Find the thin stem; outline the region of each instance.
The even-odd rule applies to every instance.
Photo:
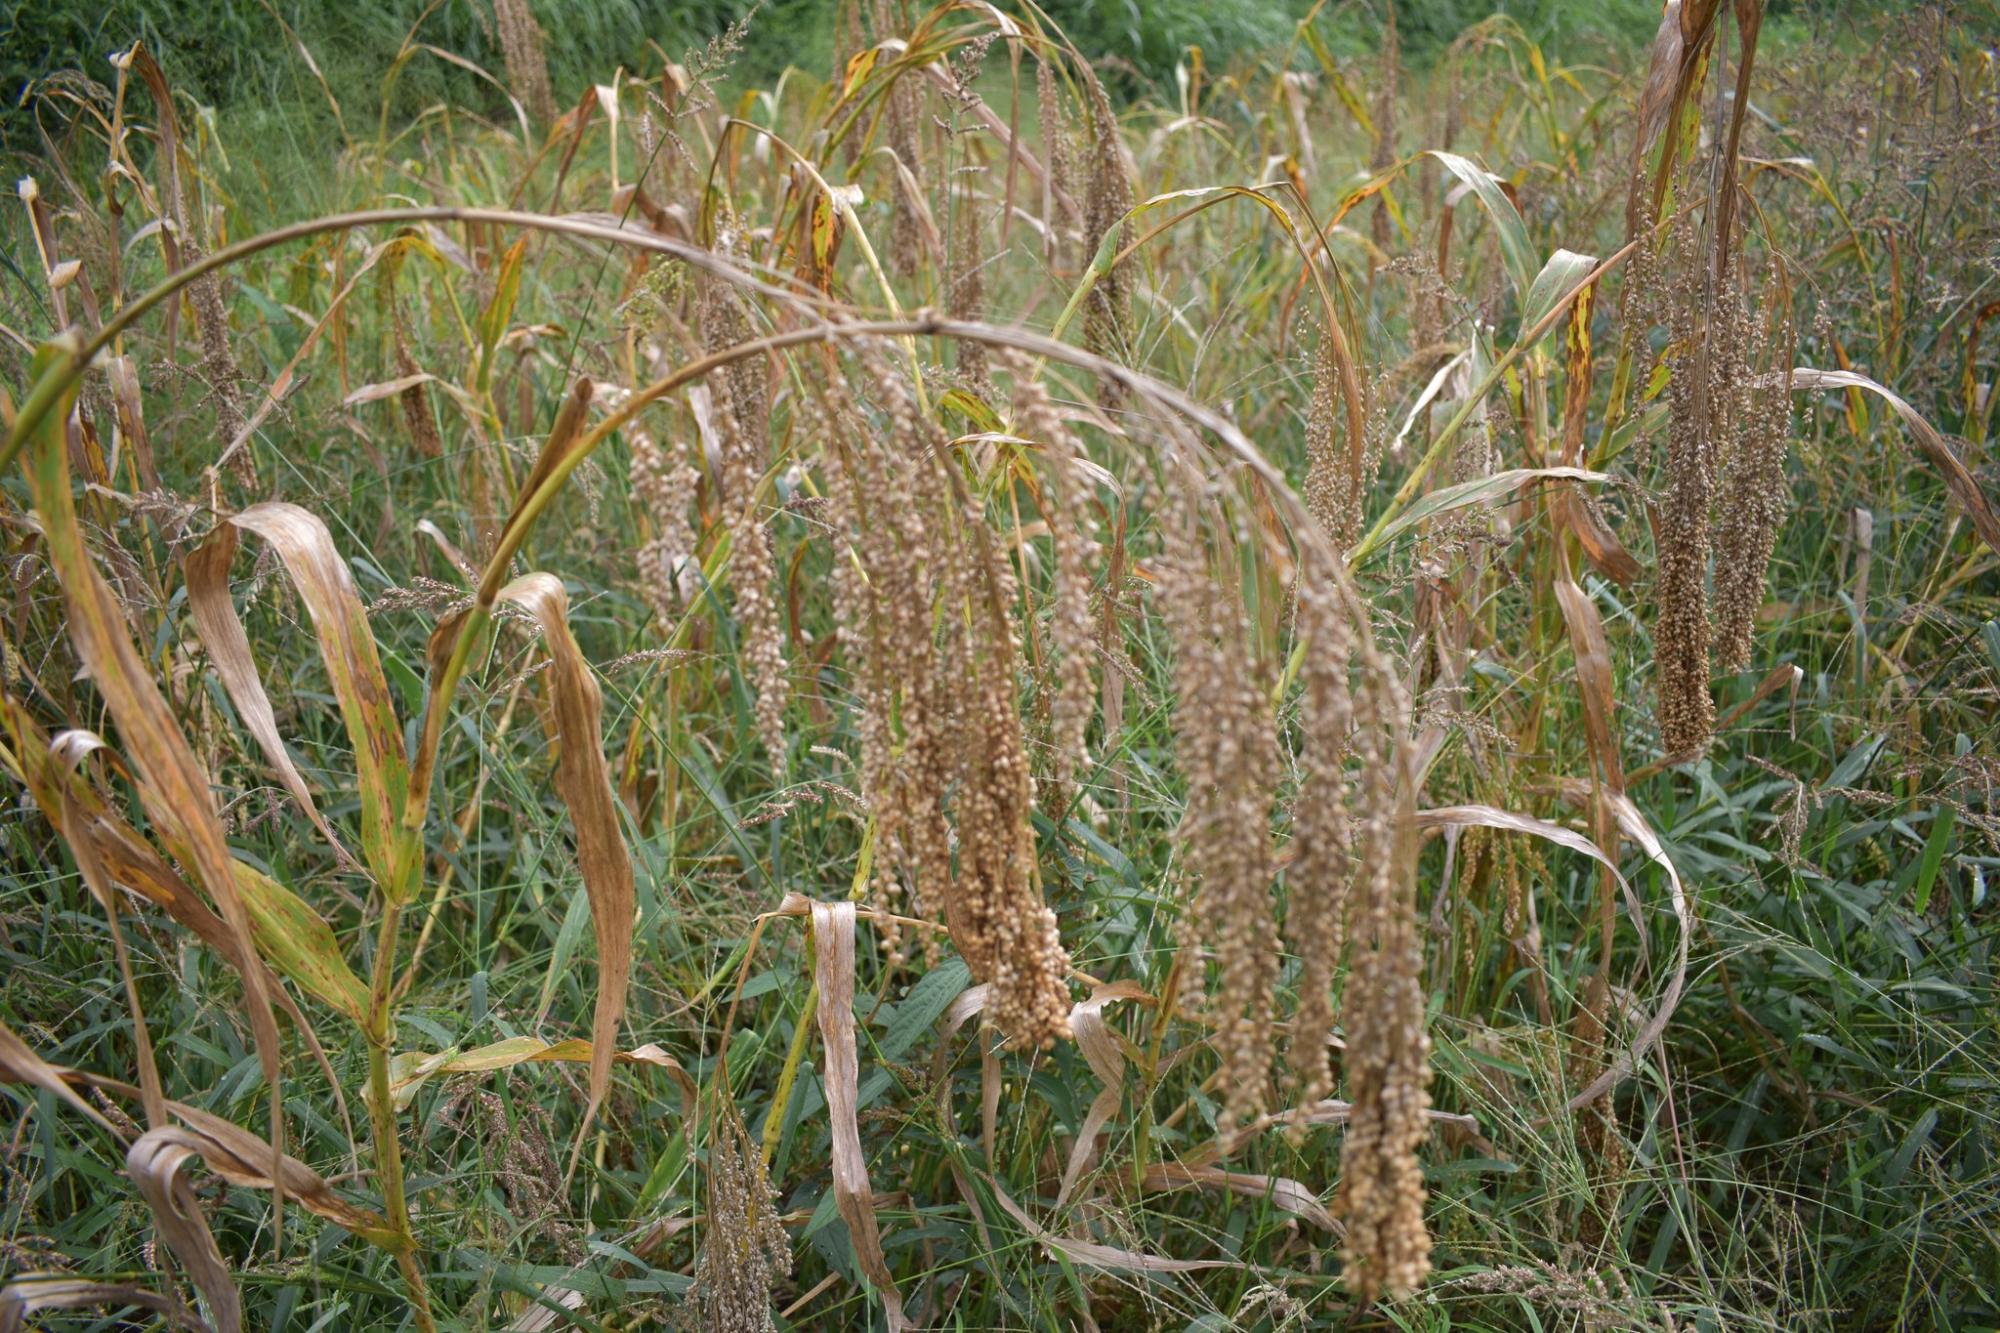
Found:
[[[368,1106],[377,1174],[386,1218],[393,1236],[397,1261],[407,1285],[418,1328],[424,1333],[435,1333],[425,1280],[415,1257],[415,1244],[407,1206],[402,1158],[389,1077],[392,1031],[391,1018],[395,947],[402,909],[399,901],[388,898],[379,927],[364,1034],[368,1046],[369,1080]]]

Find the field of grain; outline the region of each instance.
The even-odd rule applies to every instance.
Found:
[[[1407,52],[1389,0],[1288,13],[1259,49],[1178,48],[1164,78],[1081,45],[1033,0],[837,4],[827,56],[763,79],[738,67],[760,17],[571,81],[548,58],[560,6],[491,0],[482,65],[419,22],[360,90],[266,4],[314,131],[288,148],[186,93],[144,41],[21,89],[0,285],[0,526],[8,588],[0,631],[0,1329],[1824,1330],[2000,1327],[2000,906],[2000,520],[1992,432],[2000,307],[2000,12],[1991,1],[1841,17],[1760,0],[1668,0],[1651,42],[1550,45],[1502,14]],[[279,176],[281,148],[314,164],[310,190]],[[398,92],[441,69],[451,95]]]

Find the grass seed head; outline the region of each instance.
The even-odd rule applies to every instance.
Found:
[[[555,118],[554,103],[549,77],[543,30],[534,16],[529,0],[493,0],[494,8],[510,92],[538,123],[547,124]]]
[[[706,1333],[773,1333],[772,1287],[792,1270],[790,1240],[780,1219],[779,1202],[757,1145],[751,1139],[733,1104],[719,1110],[710,1146],[707,1188],[707,1226],[690,1300]]]
[[[1134,196],[1125,161],[1117,120],[1107,93],[1093,72],[1086,70],[1092,127],[1092,159],[1085,204],[1085,260],[1090,260],[1132,208]],[[1099,275],[1086,300],[1084,338],[1086,349],[1112,360],[1126,361],[1132,333],[1130,269],[1121,264]],[[1107,384],[1103,391],[1108,401],[1116,397],[1114,387]]]
[[[1668,298],[1669,351],[1667,492],[1661,505],[1653,635],[1662,744],[1670,759],[1691,758],[1706,749],[1714,728],[1715,712],[1708,681],[1711,628],[1707,583],[1711,546],[1711,505],[1714,487],[1713,442],[1701,342],[1705,333],[1698,261],[1676,274]],[[1677,227],[1676,253],[1697,257],[1693,227],[1684,215]]]
[[[1768,357],[1758,357],[1763,343],[1761,332],[1737,375],[1742,395],[1729,464],[1723,476],[1715,578],[1716,625],[1715,640],[1716,667],[1727,671],[1749,667],[1756,614],[1762,604],[1769,566],[1791,498],[1783,470],[1789,442],[1793,338],[1789,318],[1782,316]],[[1766,365],[1763,377],[1755,373],[1760,360]]]
[[[1325,580],[1301,578],[1297,588],[1297,627],[1309,644],[1300,668],[1301,786],[1293,807],[1293,857],[1287,873],[1286,937],[1300,961],[1299,996],[1289,1053],[1290,1074],[1301,1104],[1328,1098],[1334,1087],[1328,1040],[1334,1024],[1333,981],[1345,948],[1349,890],[1354,871],[1346,768],[1355,716],[1349,681],[1354,629]]]
[[[634,494],[653,532],[639,547],[637,560],[641,593],[662,628],[672,625],[687,598],[680,585],[692,569],[689,563],[695,556],[695,536],[690,518],[699,479],[699,471],[682,456],[682,451],[664,449],[650,432],[638,428],[631,432],[631,479]]]
[[[1425,1196],[1418,1150],[1427,1137],[1429,1058],[1421,940],[1406,857],[1398,851],[1398,780],[1388,732],[1377,724],[1358,728],[1355,745],[1361,778],[1360,835],[1363,868],[1355,910],[1352,969],[1346,983],[1347,1069],[1351,1113],[1341,1151],[1341,1184],[1336,1209],[1347,1228],[1342,1248],[1346,1285],[1365,1299],[1408,1295],[1420,1287],[1429,1270],[1430,1240],[1422,1214]],[[1379,717],[1400,712],[1400,685],[1378,660],[1363,666],[1368,711]]]
[[[1224,1060],[1227,1113],[1242,1122],[1264,1111],[1274,1051],[1271,1009],[1278,977],[1279,943],[1271,893],[1274,865],[1270,840],[1270,814],[1276,778],[1276,735],[1266,698],[1265,676],[1249,653],[1250,620],[1234,577],[1234,549],[1224,540],[1222,576],[1211,571],[1200,524],[1204,488],[1197,476],[1186,476],[1169,504],[1174,515],[1160,560],[1159,595],[1175,649],[1176,755],[1188,786],[1182,826],[1195,893],[1190,921],[1195,934],[1182,947],[1204,946],[1216,962],[1217,980],[1211,1007]]]
[[[1047,460],[1046,515],[1054,555],[1055,579],[1050,625],[1057,656],[1055,690],[1049,709],[1051,764],[1042,810],[1052,819],[1061,820],[1076,796],[1075,775],[1085,752],[1086,734],[1094,709],[1095,694],[1091,666],[1097,651],[1098,626],[1092,607],[1092,580],[1087,557],[1090,543],[1076,525],[1088,515],[1087,497],[1076,494],[1077,461],[1082,458],[1082,446],[1025,360],[1009,359],[1008,367],[1014,378],[1015,431],[1040,445]]]

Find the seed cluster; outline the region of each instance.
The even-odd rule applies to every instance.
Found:
[[[892,265],[900,276],[914,275],[922,265],[922,218],[908,185],[921,180],[918,134],[921,121],[921,90],[911,78],[898,78],[890,86],[882,113],[886,145],[909,176],[896,191],[895,219],[890,248]],[[876,0],[872,17],[877,42],[891,38],[898,31],[894,8],[887,0]]]
[[[1075,776],[1085,757],[1086,734],[1093,711],[1094,687],[1090,663],[1096,654],[1098,630],[1092,608],[1092,580],[1087,560],[1088,538],[1072,526],[1076,515],[1088,516],[1088,506],[1077,504],[1076,473],[1083,449],[1040,381],[1033,377],[1025,360],[1008,360],[1014,383],[1013,407],[1016,433],[1040,444],[1047,460],[1046,519],[1054,555],[1055,587],[1049,627],[1056,651],[1055,688],[1049,707],[1050,778],[1042,805],[1049,818],[1060,820],[1076,798]]]
[[[636,428],[631,435],[631,477],[633,490],[652,527],[652,536],[640,545],[637,556],[641,592],[660,626],[669,625],[684,602],[679,585],[695,550],[695,536],[690,517],[699,478],[699,471],[686,461],[681,449],[664,449],[649,432]]]
[[[1066,106],[1061,96],[1054,66],[1050,59],[1044,58],[1036,62],[1038,117],[1043,139],[1045,177],[1042,216],[1045,229],[1045,254],[1052,264],[1059,264],[1062,258],[1064,230],[1058,221],[1061,210],[1058,199],[1074,195],[1074,156]]]
[[[1352,834],[1346,766],[1355,718],[1349,679],[1353,629],[1325,578],[1300,578],[1296,626],[1308,646],[1299,671],[1302,779],[1293,810],[1292,862],[1287,872],[1286,937],[1300,961],[1298,1000],[1289,1052],[1291,1074],[1300,1103],[1325,1099],[1335,1087],[1327,1040],[1334,1025],[1333,982],[1345,947],[1349,890],[1353,875]]]
[[[1669,759],[1689,759],[1706,749],[1714,727],[1715,710],[1707,679],[1711,630],[1707,584],[1711,544],[1711,510],[1716,468],[1709,399],[1709,365],[1699,263],[1673,283],[1668,305],[1669,347],[1667,489],[1660,511],[1654,649],[1659,693],[1661,739]],[[1697,253],[1693,224],[1685,216],[1676,226],[1676,249],[1685,254]]]
[[[852,558],[835,558],[831,570],[838,640],[853,675],[862,791],[874,821],[875,847],[869,890],[871,903],[881,914],[899,913],[908,904],[918,915],[933,916],[949,873],[949,844],[939,801],[943,747],[926,724],[941,713],[930,705],[937,678],[931,618],[930,554],[933,537],[924,502],[930,459],[904,451],[899,430],[873,430],[836,379],[827,386],[821,423],[830,460],[824,479],[833,522]],[[880,932],[892,967],[907,962],[901,928],[885,914]],[[916,892],[906,896],[901,875],[909,875]]]
[[[1206,498],[1198,476],[1173,475],[1167,543],[1159,558],[1159,595],[1175,649],[1176,755],[1188,786],[1182,829],[1188,865],[1196,883],[1191,926],[1218,966],[1212,1017],[1223,1058],[1227,1112],[1240,1122],[1264,1111],[1274,1044],[1270,1010],[1278,979],[1279,943],[1271,892],[1274,868],[1270,837],[1270,814],[1276,774],[1276,736],[1262,673],[1249,652],[1251,623],[1238,586],[1232,542],[1222,542],[1222,572],[1211,573],[1199,522]]]
[[[554,108],[545,52],[543,31],[534,16],[528,0],[493,0],[499,35],[510,92],[538,122],[545,124],[554,119]]]
[[[990,1018],[1015,1045],[1046,1046],[1068,1035],[1068,958],[1037,883],[1030,765],[1015,695],[1020,654],[1013,625],[1016,583],[979,506],[953,472],[943,433],[919,409],[904,378],[871,345],[862,356],[886,419],[886,429],[871,429],[843,387],[827,389],[829,428],[837,443],[840,468],[828,470],[828,499],[857,567],[839,573],[835,592],[841,639],[855,665],[864,794],[875,820],[876,845],[871,895],[877,907],[893,912],[906,897],[915,914],[943,922],[975,977],[991,986]],[[903,940],[892,924],[885,937],[893,963],[904,961]],[[899,872],[916,888],[907,896]]]
[[[1353,965],[1347,981],[1347,1070],[1351,1111],[1341,1155],[1341,1183],[1335,1209],[1347,1226],[1342,1251],[1347,1286],[1365,1299],[1415,1292],[1428,1273],[1431,1242],[1422,1216],[1425,1194],[1417,1152],[1427,1133],[1429,1050],[1421,972],[1422,957],[1408,853],[1400,848],[1397,765],[1384,729],[1366,725],[1356,732],[1355,749],[1359,761],[1362,863],[1353,942]],[[1364,665],[1368,712],[1401,713],[1401,686],[1379,658]]]
[[[1716,666],[1727,671],[1749,666],[1756,613],[1762,603],[1770,560],[1789,504],[1789,492],[1782,469],[1789,442],[1793,334],[1788,295],[1770,305],[1782,312],[1775,334],[1767,338],[1761,324],[1753,330],[1751,342],[1735,374],[1732,401],[1732,447],[1724,474],[1715,581],[1716,627]],[[1782,294],[1782,284],[1774,279],[1771,285]],[[1767,367],[1763,375],[1756,373],[1760,363]]]
[[[1092,162],[1085,203],[1085,260],[1090,261],[1133,206],[1133,192],[1123,153],[1116,117],[1103,85],[1091,73],[1088,88],[1093,134]],[[1124,361],[1132,333],[1130,270],[1121,265],[1099,274],[1086,299],[1084,341],[1087,349],[1108,359]],[[1101,392],[1108,404],[1116,399],[1115,387],[1107,383]]]
[[[953,319],[976,321],[983,317],[985,303],[983,271],[985,263],[981,248],[977,197],[974,191],[965,189],[958,192],[950,256],[950,280],[948,284],[948,310]],[[986,346],[976,341],[964,340],[957,344],[957,369],[974,390],[983,394],[989,389]]]
[[[756,694],[755,711],[759,736],[780,779],[786,764],[784,714],[789,692],[782,628],[775,594],[776,566],[771,535],[758,517],[758,491],[768,461],[769,365],[762,357],[737,360],[710,380],[718,447],[720,488],[731,541],[732,581],[736,590],[735,615],[742,635],[742,657]],[[703,284],[700,316],[705,345],[714,352],[749,339],[750,327],[741,296],[726,282],[711,280]]]
[[[1314,359],[1312,395],[1307,415],[1305,440],[1308,469],[1303,489],[1306,505],[1329,539],[1344,549],[1359,533],[1362,506],[1359,488],[1355,486],[1342,443],[1341,413],[1342,391],[1334,359],[1331,337],[1322,333]]]
[[[773,1283],[791,1272],[790,1241],[780,1219],[777,1194],[770,1183],[761,1154],[732,1105],[718,1114],[709,1153],[707,1191],[708,1224],[690,1298],[703,1329],[719,1333],[771,1333],[776,1328],[770,1307]]]

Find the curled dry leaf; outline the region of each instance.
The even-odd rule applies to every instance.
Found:
[[[161,1293],[128,1283],[86,1280],[62,1274],[22,1274],[0,1289],[0,1333],[18,1333],[40,1325],[27,1322],[42,1311],[134,1307],[152,1312],[173,1327],[200,1330],[206,1326],[179,1302]]]
[[[155,1127],[136,1139],[127,1152],[127,1169],[150,1208],[159,1234],[180,1261],[205,1300],[218,1333],[233,1333],[242,1327],[240,1296],[182,1170],[196,1157],[231,1185],[260,1190],[278,1190],[311,1212],[379,1245],[394,1248],[398,1239],[380,1216],[340,1199],[321,1175],[289,1155],[278,1155],[274,1175],[264,1143],[236,1125],[191,1106],[169,1102],[168,1107],[184,1124]]]
[[[1121,981],[1098,987],[1090,996],[1074,1005],[1070,1017],[1071,1029],[1080,1050],[1102,1086],[1091,1103],[1078,1130],[1057,1193],[1056,1206],[1059,1210],[1068,1200],[1076,1184],[1092,1158],[1098,1134],[1117,1112],[1122,1099],[1126,1058],[1120,1038],[1107,1024],[1102,1013],[1105,1005],[1119,1000],[1151,998],[1135,981]]]
[[[1415,819],[1417,828],[1480,826],[1535,836],[1590,857],[1611,872],[1622,890],[1635,927],[1639,932],[1643,950],[1650,947],[1638,897],[1613,859],[1586,837],[1560,825],[1530,816],[1483,805],[1469,804],[1416,811]]]
[[[113,719],[147,814],[177,859],[188,866],[216,904],[245,962],[255,959],[251,920],[236,890],[235,871],[207,775],[194,754],[132,639],[122,608],[99,572],[84,542],[71,491],[65,427],[75,401],[73,382],[23,451],[23,466],[44,533],[47,557],[62,587],[69,636]],[[280,1048],[268,979],[260,966],[241,967],[248,1016],[272,1107],[270,1156],[281,1157],[283,1141]],[[54,342],[37,352],[35,378],[60,374],[76,349]]]
[[[463,1052],[454,1049],[426,1056],[411,1052],[399,1054],[391,1062],[391,1091],[397,1111],[405,1110],[423,1083],[435,1076],[494,1071],[531,1063],[593,1063],[593,1043],[578,1038],[550,1044],[531,1037],[514,1037]],[[667,1070],[682,1093],[684,1116],[691,1119],[698,1090],[690,1075],[676,1059],[655,1043],[614,1053],[615,1062],[647,1064]]]
[[[1884,400],[1909,429],[1919,449],[1940,474],[1948,490],[1970,518],[1984,543],[2000,555],[2000,520],[1970,471],[1951,449],[1942,434],[1902,397],[1865,375],[1847,371],[1799,367],[1789,372],[1792,389],[1858,388],[1873,393]],[[1782,375],[1766,377],[1766,384],[1783,384]]]
[[[211,663],[245,728],[250,732],[286,790],[344,864],[353,864],[350,854],[323,817],[303,777],[284,746],[272,704],[263,687],[247,635],[230,597],[228,574],[239,541],[234,523],[220,523],[207,541],[190,553],[184,564],[190,613]]]
[[[219,1333],[239,1333],[243,1325],[241,1298],[204,1215],[181,1169],[188,1161],[203,1155],[199,1140],[185,1141],[186,1131],[171,1125],[148,1130],[127,1151],[126,1167],[152,1214],[156,1233],[174,1255],[205,1304],[210,1321]]]
[[[579,1146],[606,1094],[628,987],[636,896],[633,873],[619,821],[619,809],[602,747],[600,724],[603,696],[567,624],[567,596],[559,580],[545,573],[531,573],[504,587],[499,597],[528,611],[538,622],[553,659],[547,685],[560,748],[555,784],[574,825],[581,871],[590,904],[599,960],[598,989],[594,1008],[589,1107],[578,1133]]]
[[[320,651],[351,742],[360,799],[362,851],[383,892],[395,901],[409,890],[392,875],[392,840],[410,782],[401,733],[366,612],[348,568],[323,521],[297,505],[271,501],[248,508],[227,521],[264,539],[280,557],[314,625]],[[210,609],[219,622],[225,608],[233,619],[225,589]]]
[[[1607,1093],[1634,1073],[1638,1060],[1659,1041],[1680,1002],[1686,978],[1694,917],[1680,877],[1654,831],[1633,802],[1622,793],[1606,792],[1601,796],[1610,808],[1622,833],[1639,847],[1664,872],[1669,888],[1671,905],[1679,925],[1675,965],[1652,1015],[1643,1020],[1631,1044],[1592,1082],[1568,1100],[1567,1107],[1575,1111]],[[1565,796],[1583,795],[1565,783]]]
[[[907,1329],[900,1293],[886,1261],[858,1129],[858,1066],[853,1006],[855,983],[855,904],[813,902],[811,907],[815,976],[820,996],[816,1015],[824,1047],[823,1079],[832,1139],[832,1173],[838,1211],[847,1223],[858,1264],[879,1292],[889,1333]]]

